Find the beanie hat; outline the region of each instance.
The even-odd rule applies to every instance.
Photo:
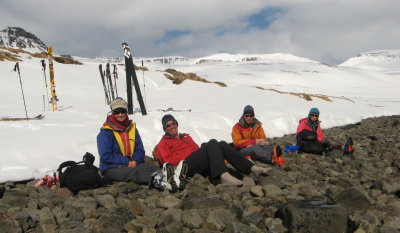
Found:
[[[314,107],[315,108],[311,108],[309,112],[308,117],[311,117],[312,114],[316,114],[320,115],[320,113],[319,109]]]
[[[120,97],[117,97],[115,100],[110,103],[110,107],[112,111],[116,109],[121,108],[126,109],[128,112],[128,104],[125,100]]]
[[[167,122],[172,121],[176,122],[177,126],[178,124],[178,123],[176,119],[171,115],[169,114],[167,114],[163,116],[161,121],[162,123],[163,129],[165,132]]]
[[[245,106],[243,111],[243,115],[248,114],[256,115],[254,113],[254,108],[252,106],[248,105],[246,106]]]

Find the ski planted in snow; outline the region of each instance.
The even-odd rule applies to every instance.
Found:
[[[106,75],[108,82],[110,93],[111,101],[115,100],[116,96],[114,94],[114,89],[112,80],[111,76],[110,65],[108,62],[106,65]]]
[[[44,118],[44,115],[41,114],[37,115],[37,116],[28,118],[24,117],[2,117],[1,116],[0,121],[15,121],[32,120],[40,120]]]
[[[118,97],[117,84],[116,80],[118,79],[118,73],[116,64],[114,64],[113,67],[113,74],[112,72],[114,79],[114,88],[116,97]]]
[[[46,95],[47,99],[46,100],[44,94],[43,94],[43,98],[44,112],[45,110],[45,105],[46,101],[48,104],[48,108],[49,108],[49,104],[48,89],[46,73],[46,64],[44,59],[42,59],[41,62],[43,74],[44,77],[43,82],[43,93],[47,94]]]
[[[107,104],[110,104],[110,99],[108,93],[107,86],[105,81],[104,72],[103,74],[102,64],[100,64],[99,67],[100,74],[104,90],[105,96],[105,100]]]
[[[135,89],[142,114],[143,115],[147,115],[147,113],[143,100],[137,78],[130,49],[127,43],[122,43],[122,46],[124,50],[125,64],[126,74],[127,90],[128,112],[129,114],[133,114],[133,103],[132,98],[131,79],[133,80]]]
[[[53,51],[52,47],[48,47],[48,58],[50,77],[50,82],[51,98],[52,110],[53,112],[57,111],[57,103],[58,99],[56,95],[55,86],[54,70],[53,63],[52,53]]]

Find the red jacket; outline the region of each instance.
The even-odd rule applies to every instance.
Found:
[[[192,139],[189,134],[179,134],[178,138],[164,135],[160,141],[157,146],[155,155],[162,165],[166,162],[170,163],[174,166],[178,166],[179,162],[186,159],[190,154],[199,149],[199,147]]]
[[[298,125],[296,134],[297,134],[304,130],[312,131],[312,129],[308,124],[308,118],[304,118],[299,121],[299,125]],[[320,126],[320,121],[318,121],[318,125],[316,133],[317,133],[317,138],[319,142],[323,142],[324,140],[324,135],[321,127]]]

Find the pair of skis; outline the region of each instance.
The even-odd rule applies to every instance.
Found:
[[[106,64],[106,69],[107,70],[103,71],[102,64],[99,65],[99,70],[104,90],[106,103],[109,104],[118,96],[117,86],[116,79],[118,79],[118,75],[117,68],[116,64],[113,65],[114,69],[112,74],[111,72],[109,63]],[[114,81],[114,83],[113,83],[111,75],[113,75]]]
[[[147,113],[143,99],[140,89],[138,81],[135,70],[135,66],[133,62],[132,55],[129,47],[127,43],[122,43],[122,46],[124,50],[125,63],[126,75],[127,97],[128,107],[128,112],[129,114],[133,114],[133,110],[132,89],[132,85],[131,81],[133,81],[137,97],[137,99],[139,103],[142,115],[147,115]]]

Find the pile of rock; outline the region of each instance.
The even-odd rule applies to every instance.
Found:
[[[36,189],[33,185],[34,181],[24,184],[14,184],[10,182],[3,184],[7,189],[0,201],[0,232],[172,232],[202,232],[342,232],[380,232],[388,233],[400,231],[400,201],[399,197],[400,183],[400,116],[367,119],[357,124],[325,130],[328,141],[343,143],[349,135],[354,139],[356,151],[353,155],[344,155],[339,151],[334,151],[326,155],[293,154],[284,154],[286,166],[274,168],[269,175],[256,180],[251,177],[244,177],[245,185],[241,188],[219,185],[212,185],[205,177],[197,176],[190,180],[184,191],[175,193],[163,192],[132,183],[117,182],[110,186],[92,190],[81,191],[75,196],[67,189],[54,186],[50,188],[42,186]],[[281,138],[274,138],[273,141],[282,145],[294,142],[294,135],[288,135]]]

